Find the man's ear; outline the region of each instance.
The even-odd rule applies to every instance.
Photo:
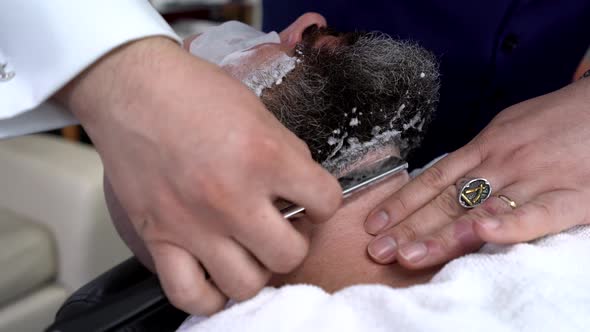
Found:
[[[303,33],[307,28],[311,26],[316,25],[320,28],[327,27],[327,21],[321,14],[309,12],[301,16],[294,22],[288,27],[280,33],[281,42],[289,48],[294,47],[297,43],[301,42]]]

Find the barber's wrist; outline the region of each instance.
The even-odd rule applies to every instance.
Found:
[[[164,37],[151,37],[129,43],[121,46],[104,56],[69,83],[55,95],[55,99],[68,108],[79,120],[83,124],[96,121],[101,110],[117,109],[126,103],[128,99],[140,91],[146,80],[159,80],[164,73],[161,65],[165,59],[177,57],[182,50],[176,42]]]

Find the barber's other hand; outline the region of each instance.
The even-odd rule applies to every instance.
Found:
[[[89,69],[61,92],[58,98],[67,105],[81,122],[97,148],[115,193],[152,257],[164,290],[174,305],[191,314],[210,314],[222,309],[226,296],[239,301],[252,297],[266,284],[272,272],[285,273],[295,268],[307,254],[308,242],[280,214],[273,205],[275,198],[280,197],[305,207],[308,214],[317,221],[327,220],[339,205],[341,198],[340,186],[333,177],[312,160],[306,145],[280,124],[264,107],[255,95],[217,67],[193,56],[171,41],[163,38],[149,38],[125,46],[111,53]],[[205,278],[204,269],[210,274],[210,279]]]
[[[437,265],[478,249],[484,242],[509,244],[527,241],[562,231],[575,225],[590,223],[590,97],[590,79],[583,79],[558,91],[520,103],[503,111],[469,144],[444,158],[378,206],[369,216],[364,226],[368,233],[379,235],[368,245],[368,252],[378,263],[390,263],[396,260],[407,268],[416,269]],[[489,179],[494,195],[481,205],[469,211],[459,206],[455,184],[461,177]],[[515,209],[495,195],[504,195],[517,204]]]

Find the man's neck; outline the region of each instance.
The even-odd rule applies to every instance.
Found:
[[[403,186],[409,179],[407,173],[403,173],[367,189],[348,199],[340,210],[327,222],[316,226],[303,218],[293,221],[294,226],[310,239],[310,250],[308,256],[302,264],[294,272],[284,275],[275,275],[271,281],[271,286],[281,286],[287,284],[305,283],[319,286],[330,292],[355,284],[380,283],[396,287],[403,287],[428,281],[436,270],[422,271],[408,271],[397,264],[387,265],[380,265],[373,262],[366,253],[366,247],[372,237],[364,231],[363,223],[370,211],[380,202]]]

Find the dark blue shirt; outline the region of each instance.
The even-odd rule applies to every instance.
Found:
[[[414,40],[437,55],[441,65],[441,99],[435,120],[431,126],[422,147],[409,159],[414,165],[418,165],[444,152],[450,152],[462,146],[472,138],[501,110],[518,102],[556,90],[570,83],[576,68],[590,45],[590,0],[347,0],[264,0],[264,30],[281,30],[302,14],[309,11],[315,11],[325,16],[330,26],[342,31],[381,31],[400,38]]]

